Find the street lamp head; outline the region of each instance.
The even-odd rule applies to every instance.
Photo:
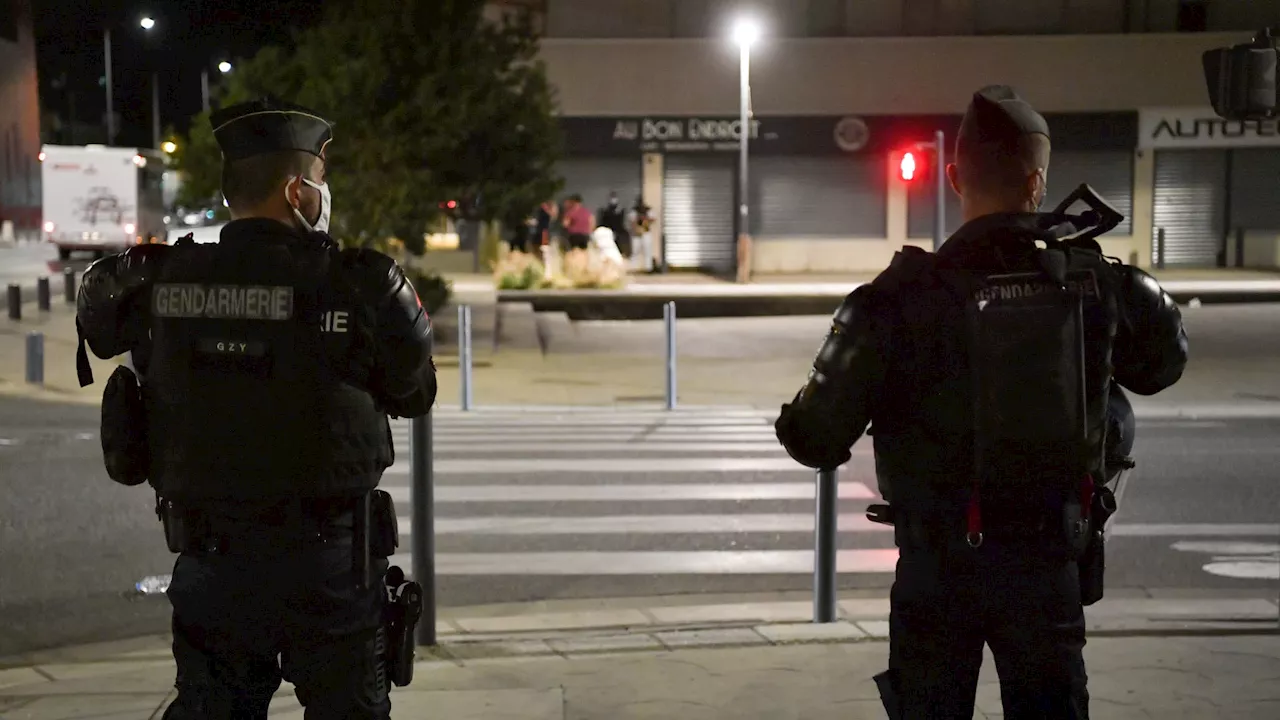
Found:
[[[230,72],[232,69],[232,64],[226,61],[222,61],[217,66],[219,71],[224,74]]]
[[[155,25],[155,21],[150,17],[143,17],[140,21],[140,25],[144,30],[148,30],[152,29]]]
[[[177,147],[176,143],[172,141],[167,141],[162,144],[162,151],[168,154],[172,154],[176,151]]]
[[[733,41],[740,47],[744,48],[748,48],[758,41],[762,32],[759,24],[754,18],[744,17],[735,21],[732,32]]]

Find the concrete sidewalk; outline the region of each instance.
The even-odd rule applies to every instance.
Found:
[[[881,599],[848,599],[840,603],[840,621],[823,625],[808,624],[810,603],[788,601],[715,605],[668,604],[659,598],[605,603],[586,602],[474,608],[440,623],[440,645],[420,649],[414,684],[393,692],[395,716],[526,720],[661,718],[699,719],[884,718],[871,677],[887,663],[887,602]],[[1200,598],[1110,597],[1087,611],[1092,636],[1086,648],[1095,720],[1122,720],[1157,717],[1262,719],[1280,717],[1280,644],[1274,600],[1206,595]],[[171,699],[174,676],[167,636],[150,636],[122,642],[45,651],[0,661],[0,707],[0,720],[44,720],[156,718]],[[978,718],[1000,717],[999,692],[989,656],[978,693]],[[301,711],[287,683],[279,691],[272,716],[301,719]]]
[[[481,320],[493,307],[475,306],[473,396],[476,408],[527,406],[655,408],[663,405],[666,367],[662,351],[662,323],[632,323],[582,330],[556,327],[546,353],[535,340],[506,343],[496,353],[492,347],[491,325]],[[787,323],[813,322],[812,342],[767,348],[769,355],[729,353],[732,357],[714,356],[719,336],[695,344],[695,334],[711,320],[683,320],[678,367],[678,398],[680,406],[731,406],[775,411],[803,382],[825,321],[800,318]],[[90,354],[96,383],[80,389],[75,372],[76,339],[72,309],[55,303],[51,313],[36,313],[32,304],[21,322],[0,321],[0,393],[54,401],[98,404],[106,379],[119,360],[102,361]],[[1131,398],[1139,417],[1280,417],[1280,376],[1268,354],[1247,357],[1204,359],[1196,355],[1180,383],[1156,396]],[[440,407],[457,406],[460,398],[460,374],[455,344],[443,341],[437,352]],[[28,331],[45,334],[45,382],[42,388],[25,383],[25,338]],[[436,320],[445,339],[454,335],[453,309],[447,309]],[[1210,321],[1200,315],[1211,310],[1188,308],[1183,312],[1194,338],[1196,323]],[[554,324],[551,318],[539,322]]]

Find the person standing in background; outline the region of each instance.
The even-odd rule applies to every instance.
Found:
[[[650,213],[650,208],[645,204],[642,196],[637,196],[634,207],[627,212],[627,224],[631,234],[632,242],[631,266],[633,270],[648,273],[653,272],[654,266],[652,235],[652,225],[653,219]]]
[[[585,249],[589,246],[591,233],[595,226],[594,219],[591,212],[583,205],[583,197],[579,194],[573,194],[565,201],[563,217],[563,225],[569,249]]]

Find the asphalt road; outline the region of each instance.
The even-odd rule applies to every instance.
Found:
[[[660,413],[467,415],[454,411],[436,418],[439,594],[444,606],[529,600],[690,593],[736,594],[811,587],[812,474],[792,464],[775,444],[767,416],[711,413],[664,416]],[[115,486],[100,467],[96,409],[2,400],[0,409],[0,656],[31,648],[166,631],[167,603],[160,596],[138,597],[132,588],[143,577],[167,573],[171,567],[147,489]],[[1280,419],[1271,420],[1143,422],[1139,431],[1139,468],[1127,491],[1108,558],[1108,588],[1224,590],[1273,598],[1280,569],[1280,488],[1273,470],[1280,453]],[[875,494],[872,460],[862,447],[841,478],[841,586],[887,591],[894,556],[891,536],[859,518]],[[409,514],[406,427],[396,429],[400,458],[383,483],[397,498],[405,531]]]

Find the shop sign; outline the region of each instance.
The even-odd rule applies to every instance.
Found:
[[[733,153],[739,151],[743,133],[741,118],[696,116],[678,117],[641,117],[608,118],[574,117],[560,118],[570,155],[628,155],[640,153]],[[751,152],[766,154],[846,154],[864,151],[872,134],[864,120],[856,116],[832,117],[765,117],[748,119],[747,134]]]
[[[1234,121],[1221,119],[1210,109],[1188,108],[1175,109],[1143,109],[1139,115],[1139,147],[1152,149],[1197,148],[1275,147],[1280,147],[1280,120],[1246,121]]]

